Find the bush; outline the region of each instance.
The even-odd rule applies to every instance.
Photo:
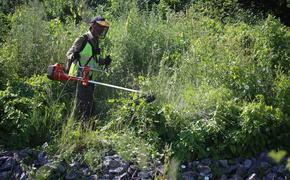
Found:
[[[64,96],[56,93],[61,92],[60,86],[47,80],[47,78],[39,76],[40,77],[33,77],[27,80],[20,79],[8,85],[4,91],[0,91],[0,115],[1,119],[0,124],[0,131],[5,135],[0,138],[6,139],[10,138],[11,141],[6,141],[8,146],[19,147],[27,145],[31,145],[34,146],[50,140],[52,136],[57,134],[56,131],[62,122],[65,104],[55,97],[58,96]]]

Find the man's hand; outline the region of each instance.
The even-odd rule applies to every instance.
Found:
[[[98,63],[101,65],[105,65],[106,67],[110,65],[112,60],[110,57],[110,55],[109,55],[104,58],[104,59],[100,57]]]
[[[104,63],[107,67],[108,66],[111,64],[112,58],[111,60],[110,55],[106,56],[106,58],[104,59]]]

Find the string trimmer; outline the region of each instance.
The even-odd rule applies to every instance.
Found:
[[[109,84],[91,80],[89,78],[89,72],[92,70],[96,70],[94,69],[90,69],[90,67],[89,66],[85,66],[81,67],[82,69],[82,75],[81,77],[71,76],[65,73],[64,70],[64,69],[61,64],[57,63],[56,64],[48,66],[48,75],[47,75],[49,79],[59,81],[67,81],[71,80],[73,81],[77,81],[81,82],[82,85],[87,86],[89,83],[99,85],[105,86],[117,89],[123,90],[140,94],[144,93],[143,92],[139,90],[132,89],[114,85]],[[151,102],[155,100],[155,97],[152,95],[148,95],[146,96],[142,96],[145,97],[147,102]]]

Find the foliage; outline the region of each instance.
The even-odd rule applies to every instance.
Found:
[[[98,1],[101,6],[92,1],[48,1],[44,0],[25,6],[21,6],[8,16],[1,14],[0,23],[6,26],[1,30],[0,67],[0,124],[1,134],[18,141],[9,141],[15,145],[37,145],[50,140],[56,145],[53,151],[68,161],[79,158],[97,169],[103,154],[109,151],[115,151],[127,159],[133,159],[142,167],[153,158],[163,157],[162,150],[171,144],[170,157],[180,160],[207,157],[222,158],[240,155],[250,155],[267,148],[283,148],[289,151],[290,103],[289,77],[290,47],[290,29],[282,24],[274,16],[268,15],[264,17],[242,9],[236,0],[198,1],[191,3],[187,1],[148,1],[147,5],[139,1]],[[73,91],[64,84],[50,81],[43,76],[33,76],[45,73],[47,65],[58,62],[65,63],[66,59],[65,54],[75,38],[88,29],[87,23],[88,17],[102,13],[110,22],[110,30],[106,39],[100,42],[104,56],[110,54],[113,61],[109,76],[100,75],[100,81],[153,92],[157,98],[155,102],[149,103],[136,95],[128,95],[123,92],[97,86],[96,91],[98,111],[102,112],[101,116],[94,117],[90,120],[96,123],[93,130],[74,120],[70,115],[73,110],[72,105]],[[169,166],[177,166],[178,162],[163,158]],[[176,10],[186,7],[185,11],[173,11],[170,7]],[[106,101],[109,96],[112,100]],[[96,8],[94,13],[91,8]]]
[[[61,102],[56,98],[57,86],[59,90],[61,87],[54,83],[50,83],[45,77],[33,77],[30,79],[24,80],[24,78],[7,85],[7,87],[4,91],[0,91],[0,104],[1,108],[0,115],[1,119],[0,124],[0,130],[2,133],[6,133],[6,136],[0,137],[5,139],[10,138],[11,141],[6,141],[7,145],[18,147],[28,144],[33,146],[50,140],[52,136],[56,134],[55,130],[57,130],[62,121],[62,115],[64,107],[64,103]],[[54,89],[51,89],[53,85]]]

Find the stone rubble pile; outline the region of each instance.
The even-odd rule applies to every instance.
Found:
[[[256,157],[250,158],[249,159],[243,158],[239,158],[228,160],[219,160],[215,161],[210,159],[205,159],[198,161],[188,162],[181,165],[181,175],[184,180],[210,179],[231,180],[283,180],[290,179],[290,172],[286,169],[287,160],[286,158],[282,160],[279,164],[275,163],[271,158],[269,158],[267,153],[263,152]]]
[[[102,158],[102,163],[100,166],[100,172],[95,172],[86,164],[76,161],[70,164],[64,161],[60,161],[48,159],[45,153],[46,152],[33,150],[28,148],[23,150],[0,153],[0,180],[4,180],[9,179],[14,180],[22,180],[44,178],[53,178],[69,180],[85,179],[90,180],[137,180],[154,179],[156,176],[164,174],[164,167],[159,161],[149,164],[149,169],[143,170],[138,169],[134,163],[125,161],[118,155],[107,155]],[[244,158],[239,158],[228,160],[221,160],[203,159],[199,161],[186,162],[180,165],[180,178],[187,180],[209,180],[213,179],[228,180],[241,180],[245,179],[250,180],[281,180],[290,179],[290,172],[286,169],[287,159],[284,159],[278,164],[268,157],[267,153],[263,152],[256,157],[246,159]]]

